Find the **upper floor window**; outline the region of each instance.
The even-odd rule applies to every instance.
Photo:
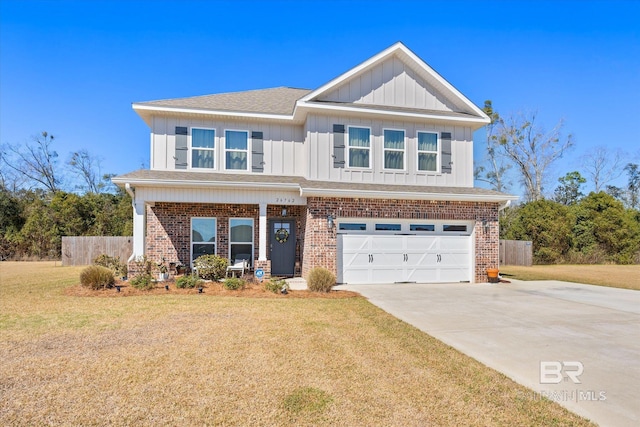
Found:
[[[418,132],[418,171],[424,171],[437,172],[438,168],[438,137],[437,133],[425,132]]]
[[[248,132],[244,131],[237,131],[227,130],[225,133],[225,164],[227,170],[248,170]]]
[[[404,130],[384,130],[384,169],[389,169],[404,170],[405,138]]]
[[[215,168],[215,130],[209,129],[192,128],[191,133],[191,164],[192,168],[207,168],[211,169]]]
[[[366,128],[349,127],[348,144],[348,167],[370,168],[370,129]]]

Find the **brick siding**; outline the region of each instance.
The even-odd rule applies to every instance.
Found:
[[[287,218],[296,218],[296,275],[306,276],[312,267],[323,266],[336,273],[337,249],[336,227],[329,231],[327,224],[327,216],[357,218],[384,218],[448,220],[475,220],[475,282],[486,282],[486,269],[498,266],[499,254],[498,203],[477,203],[469,202],[331,198],[308,197],[306,206],[287,206]],[[186,203],[156,203],[147,207],[147,232],[145,253],[151,261],[158,262],[164,257],[167,263],[190,264],[190,237],[192,217],[215,217],[217,221],[216,254],[228,258],[229,218],[254,218],[254,267],[265,269],[265,276],[269,278],[270,262],[257,261],[258,254],[259,210],[258,205],[206,204]],[[282,206],[270,204],[267,209],[267,219],[281,218]],[[133,276],[136,272],[134,262],[129,267]],[[267,249],[271,238],[267,230]]]

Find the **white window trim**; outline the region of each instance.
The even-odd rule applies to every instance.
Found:
[[[405,129],[383,128],[382,131],[382,169],[385,171],[390,171],[403,172],[407,170],[407,138]],[[385,137],[384,133],[386,130],[391,131],[399,131],[403,133],[403,144],[404,148],[402,150],[398,149],[385,148]],[[385,155],[387,151],[398,152],[403,152],[403,168],[399,169],[393,168],[385,168]]]
[[[189,231],[190,245],[190,255],[191,265],[193,268],[193,260],[194,262],[193,253],[193,247],[194,243],[193,238],[193,219],[207,219],[215,221],[215,240],[213,243],[209,242],[194,242],[200,244],[214,244],[214,254],[217,254],[218,246],[218,224],[217,217],[202,217],[194,216],[190,218],[190,227]]]
[[[416,146],[415,144],[416,152],[416,172],[420,174],[439,174],[441,171],[441,141],[440,132],[435,131],[423,130],[417,130],[415,136]],[[435,134],[436,136],[437,147],[436,151],[432,151],[422,150],[419,149],[419,133],[424,133]],[[421,153],[428,154],[436,154],[436,171],[424,170],[419,170],[419,158]]]
[[[224,129],[224,142],[223,146],[224,156],[224,171],[245,172],[252,172],[251,157],[251,132],[247,130],[239,129]],[[226,162],[227,158],[226,154],[229,152],[242,152],[246,150],[227,149],[226,144],[227,132],[242,132],[247,134],[247,147],[246,151],[247,157],[247,168],[243,170],[244,169],[229,169]]]
[[[228,241],[228,258],[232,264],[235,261],[231,259],[231,248],[232,244],[248,244],[250,243],[252,247],[250,256],[252,257],[249,261],[250,265],[254,265],[253,264],[255,249],[255,223],[254,218],[244,217],[230,217],[228,221],[228,234],[229,232]],[[231,220],[250,220],[252,229],[251,238],[251,242],[235,242],[231,240]]]
[[[347,125],[347,131],[345,145],[347,151],[346,160],[346,168],[350,169],[361,170],[373,170],[373,152],[372,148],[373,142],[372,127],[353,125]],[[360,149],[369,151],[369,167],[364,167],[350,166],[350,159],[351,153],[350,138],[349,136],[351,128],[365,129],[369,129],[369,147],[354,147],[354,149]]]
[[[189,128],[188,143],[188,163],[188,169],[191,169],[195,171],[208,171],[217,169],[218,157],[217,146],[218,148],[218,133],[216,128],[212,128],[197,126],[193,126]],[[214,145],[212,149],[206,148],[202,148],[198,147],[194,148],[192,144],[193,139],[193,129],[210,130],[214,130],[214,139],[213,143]],[[205,168],[193,167],[193,149],[198,150],[204,150],[213,152],[213,168]]]

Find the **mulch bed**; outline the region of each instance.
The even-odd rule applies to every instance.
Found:
[[[338,299],[360,297],[361,295],[355,292],[343,290],[333,290],[327,293],[316,292],[312,292],[308,290],[289,290],[287,294],[275,293],[265,290],[261,284],[255,283],[248,283],[244,289],[240,290],[228,290],[223,287],[222,283],[218,282],[205,282],[203,286],[203,292],[199,293],[197,288],[187,289],[177,288],[174,280],[170,280],[163,282],[157,282],[155,288],[148,290],[140,290],[135,288],[125,281],[116,280],[116,285],[120,286],[120,292],[117,292],[116,287],[106,289],[96,290],[90,289],[79,284],[69,287],[64,290],[64,294],[68,296],[85,297],[126,297],[130,296],[191,294],[201,296],[220,296],[237,297],[260,298],[311,298]],[[169,285],[169,290],[165,290],[165,285]]]

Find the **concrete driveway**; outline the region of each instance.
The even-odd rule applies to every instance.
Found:
[[[531,389],[529,398],[538,399],[544,396],[603,426],[640,426],[640,291],[634,291],[555,281],[526,282],[513,280],[511,284],[420,284],[342,285],[335,288],[356,291],[387,312],[433,336]]]

